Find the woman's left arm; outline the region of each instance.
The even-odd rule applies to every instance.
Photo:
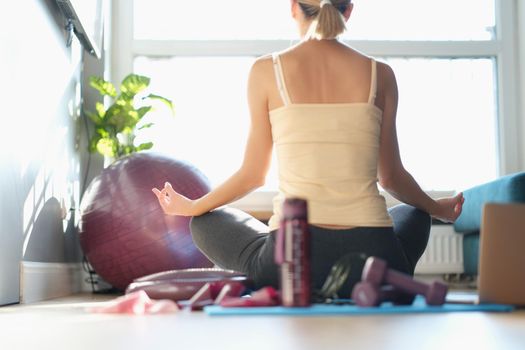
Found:
[[[250,192],[264,184],[265,178],[270,166],[273,145],[266,92],[264,83],[267,70],[267,61],[259,58],[253,65],[248,80],[248,101],[251,118],[250,130],[245,150],[243,163],[239,169],[223,183],[199,199],[192,200],[178,193],[167,182],[162,190],[154,188],[153,192],[157,195],[159,203],[167,215],[197,216],[241,198]]]
[[[383,116],[381,130],[378,169],[378,178],[380,185],[396,199],[425,211],[435,218],[447,222],[454,222],[461,213],[464,200],[462,192],[453,197],[445,198],[434,200],[424,192],[410,173],[405,169],[401,160],[397,136],[396,125],[396,120],[398,100],[398,90],[395,75],[391,67],[385,64],[380,64],[379,69],[381,80],[383,103]]]

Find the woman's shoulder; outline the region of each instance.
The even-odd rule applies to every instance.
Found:
[[[252,75],[256,75],[263,74],[264,75],[269,72],[272,68],[272,60],[273,62],[272,54],[266,54],[255,59],[255,60],[252,65],[251,69],[251,73]]]
[[[273,75],[274,73],[274,62],[277,57],[281,57],[287,53],[290,49],[285,49],[287,50],[278,51],[266,54],[256,58],[251,67],[252,74],[262,74],[264,75],[269,73]]]
[[[264,64],[266,62],[271,62],[273,54],[271,53],[267,53],[269,54],[266,54],[256,58],[254,64]]]
[[[394,75],[394,72],[392,68],[388,63],[376,58],[372,57],[370,58],[376,61],[378,71],[384,74],[385,75],[390,76]]]
[[[288,49],[273,52],[269,53],[267,53],[259,57],[255,60],[254,64],[263,65],[272,64],[276,57],[281,57],[287,54],[288,52],[292,51],[292,48],[286,48]]]
[[[272,57],[271,53],[266,55],[262,56],[255,59],[252,64],[249,75],[249,80],[255,84],[261,86],[265,86],[270,83],[273,76],[273,68]]]
[[[377,63],[377,72],[378,80],[382,81],[385,85],[389,85],[396,80],[395,73],[391,66],[387,63],[383,61],[379,60],[377,60],[373,58]]]

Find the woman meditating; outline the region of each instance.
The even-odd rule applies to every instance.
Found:
[[[381,257],[394,269],[411,274],[427,245],[432,217],[448,222],[454,222],[461,212],[463,200],[461,193],[454,197],[435,200],[428,196],[404,167],[400,158],[396,129],[398,94],[395,75],[389,66],[359,52],[338,40],[353,10],[351,0],[291,0],[291,10],[302,40],[291,48],[257,59],[251,68],[248,85],[248,99],[251,118],[251,125],[242,165],[229,179],[198,200],[191,200],[174,191],[169,182],[161,189],[153,189],[165,214],[192,216],[191,229],[194,243],[210,260],[220,267],[245,272],[258,286],[278,286],[278,268],[274,261],[275,232],[279,225],[284,198],[302,198],[308,202],[308,218],[311,237],[311,277],[314,289],[320,289],[332,266],[339,258],[352,253]],[[224,206],[263,185],[271,161],[274,148],[278,158],[279,193],[273,200],[273,215],[267,225],[244,212]],[[352,286],[360,280],[361,268],[353,269],[340,295],[349,297]],[[394,197],[404,203],[389,209],[378,189],[377,183]]]

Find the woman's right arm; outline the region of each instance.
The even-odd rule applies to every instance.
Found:
[[[258,59],[252,67],[248,81],[248,100],[251,121],[249,134],[247,139],[243,161],[239,169],[221,184],[205,195],[200,198],[192,200],[176,192],[168,182],[163,189],[153,189],[165,213],[170,215],[197,216],[240,198],[263,184],[271,162],[273,145],[267,100],[267,94],[264,83],[272,70],[271,61]]]
[[[446,222],[454,222],[461,212],[462,206],[464,200],[461,192],[456,197],[444,198],[435,200],[430,197],[424,192],[410,173],[403,166],[400,155],[396,127],[396,118],[398,102],[398,90],[395,75],[391,68],[387,65],[382,63],[378,64],[380,84],[382,100],[383,117],[381,129],[378,169],[378,176],[379,184],[389,193],[395,198],[403,202],[418,208],[428,213],[432,216]]]

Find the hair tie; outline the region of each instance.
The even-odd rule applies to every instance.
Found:
[[[319,3],[321,4],[319,5],[322,10],[323,6],[328,5],[333,5],[331,1],[332,0],[323,0]]]

